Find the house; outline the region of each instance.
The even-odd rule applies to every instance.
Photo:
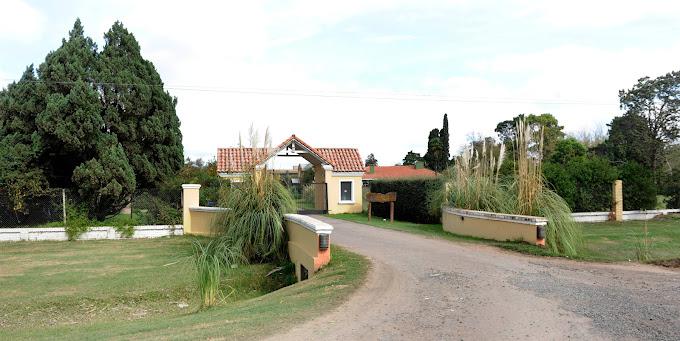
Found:
[[[429,169],[425,168],[423,163],[419,161],[415,165],[379,166],[368,166],[364,168],[363,183],[367,185],[371,181],[381,179],[394,179],[413,178],[436,177],[437,173]]]
[[[314,209],[312,213],[328,213],[332,214],[345,213],[356,213],[362,211],[362,177],[364,173],[364,166],[358,150],[354,148],[315,148],[293,135],[273,149],[232,147],[228,148],[217,148],[217,171],[220,176],[236,182],[243,178],[250,166],[263,167],[274,157],[298,156],[303,158],[311,164],[314,170]]]

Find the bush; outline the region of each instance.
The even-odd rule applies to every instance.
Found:
[[[581,156],[570,159],[563,163],[548,162],[544,164],[544,175],[550,187],[566,201],[573,212],[580,212],[609,211],[612,199],[611,189],[613,181],[618,178],[618,170],[604,158],[595,156]]]
[[[441,209],[435,213],[430,210],[430,204],[433,199],[433,194],[437,192],[442,186],[442,180],[438,178],[411,178],[409,179],[387,180],[379,180],[370,182],[370,192],[379,193],[397,192],[397,198],[394,215],[396,220],[408,221],[418,223],[439,223],[441,219]],[[389,204],[372,204],[373,208],[373,214],[380,217],[389,218]]]
[[[79,236],[88,231],[89,231],[90,227],[94,225],[92,221],[88,217],[87,210],[81,207],[69,206],[68,205],[67,210],[65,229],[69,241],[76,240]]]
[[[624,210],[636,210],[655,209],[657,202],[657,190],[652,171],[634,161],[629,161],[620,167],[620,177],[623,182],[623,198]]]
[[[671,175],[669,175],[665,190],[665,195],[668,196],[667,203],[668,208],[680,208],[680,168],[673,170]]]

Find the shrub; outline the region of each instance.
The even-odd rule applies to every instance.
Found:
[[[386,180],[378,180],[370,182],[370,191],[376,193],[381,193],[396,192],[397,194],[394,211],[395,219],[419,223],[436,223],[440,222],[441,216],[441,210],[437,209],[435,213],[429,208],[433,199],[432,194],[438,191],[442,185],[441,179],[437,178],[408,178],[410,179]],[[373,214],[380,217],[389,218],[389,204],[372,204],[373,210]]]
[[[151,204],[148,208],[146,219],[147,217],[146,223],[152,225],[159,224],[176,225],[180,224],[182,219],[182,215],[181,211],[169,204],[164,202],[158,198],[154,198],[151,202]]]
[[[129,218],[120,219],[116,220],[113,224],[114,229],[124,238],[130,238],[134,235],[135,223],[132,219],[128,217]]]
[[[664,194],[668,196],[667,202],[668,208],[680,208],[680,168],[672,170],[672,174],[669,175]]]
[[[634,161],[629,161],[620,167],[620,177],[623,182],[623,198],[624,210],[634,210],[655,209],[657,201],[657,190],[652,171]]]
[[[68,206],[67,211],[65,229],[69,242],[70,241],[76,240],[79,236],[88,231],[93,224],[93,222],[88,218],[88,214],[87,210],[79,207],[72,206]]]
[[[567,202],[572,211],[581,212],[608,211],[611,206],[611,188],[613,181],[618,178],[618,171],[607,159],[596,156],[578,156],[561,163],[551,162],[545,163],[543,171],[548,185]]]

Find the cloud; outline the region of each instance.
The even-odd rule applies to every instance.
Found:
[[[20,0],[7,0],[2,2],[2,10],[0,10],[0,40],[11,40],[26,43],[30,43],[38,39],[44,31],[46,18],[44,14],[25,2]]]
[[[529,18],[537,18],[541,23],[560,28],[599,28],[615,26],[619,26],[648,18],[676,18],[680,13],[680,3],[674,1],[654,0],[645,1],[629,0],[601,0],[595,1],[589,0],[549,1],[519,0],[514,3],[516,9],[513,14]]]
[[[368,43],[387,44],[397,42],[409,41],[417,38],[413,35],[380,35],[378,36],[372,36],[365,39]]]
[[[298,1],[284,2],[138,1],[121,0],[92,2],[86,1],[61,7],[62,13],[54,13],[55,18],[81,18],[89,35],[99,39],[115,20],[121,20],[140,42],[143,55],[154,63],[171,94],[177,96],[186,156],[212,158],[217,147],[236,145],[239,131],[245,133],[251,123],[260,128],[271,127],[275,144],[294,133],[316,147],[358,147],[363,157],[373,152],[383,165],[399,162],[410,149],[424,154],[429,130],[441,126],[443,113],[449,113],[453,151],[464,142],[471,132],[492,136],[496,123],[522,113],[554,113],[570,132],[608,121],[618,112],[617,90],[631,86],[640,76],[654,76],[675,69],[680,51],[680,42],[669,34],[642,42],[626,38],[629,31],[604,29],[647,20],[651,29],[665,28],[652,20],[677,14],[676,5],[661,6],[630,2],[605,3],[597,2],[553,3],[515,1],[512,5],[474,2],[343,1],[339,2]],[[548,35],[558,31],[601,34],[592,41],[613,35],[627,42],[626,46],[600,46],[553,35],[549,41],[521,42],[509,46],[503,39],[545,29]],[[365,97],[397,97],[405,100],[240,93],[244,89],[282,89],[304,94],[359,94]],[[55,47],[71,26],[52,18],[45,34],[53,34],[41,47],[39,62],[47,50]],[[428,98],[399,95],[395,91],[441,95]],[[22,60],[16,65],[2,66],[10,73],[31,61]]]

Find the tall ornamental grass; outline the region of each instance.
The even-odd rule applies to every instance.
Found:
[[[216,222],[218,234],[207,242],[194,241],[193,256],[197,272],[197,282],[203,306],[211,306],[217,303],[220,293],[219,289],[222,276],[230,269],[239,265],[257,262],[278,262],[286,259],[286,237],[283,220],[283,215],[294,211],[294,200],[288,190],[272,172],[268,171],[266,167],[258,168],[254,165],[249,165],[248,170],[241,182],[232,184],[230,189],[221,192],[220,205],[229,209],[220,215]],[[252,147],[253,159],[255,163],[267,156],[270,150],[269,133],[265,137],[265,148]],[[251,127],[251,145],[256,146],[258,139]]]
[[[286,239],[283,220],[283,215],[294,211],[295,202],[287,188],[270,172],[265,169],[259,169],[245,176],[242,182],[232,188],[230,192],[222,201],[222,205],[230,209],[222,214],[217,222],[219,234],[218,239],[227,240],[234,246],[238,248],[249,261],[276,261],[286,258],[285,247]]]
[[[546,186],[542,171],[543,136],[541,131],[535,132],[521,120],[517,124],[517,137],[515,143],[515,168],[512,175],[503,177],[500,173],[501,166],[505,158],[504,144],[497,145],[487,144],[485,140],[479,148],[470,147],[457,157],[455,165],[445,172],[445,184],[435,205],[448,205],[463,209],[486,211],[501,213],[540,216],[548,219],[546,234],[546,246],[556,253],[569,256],[576,256],[582,243],[581,225],[574,222],[568,205],[561,197]]]

